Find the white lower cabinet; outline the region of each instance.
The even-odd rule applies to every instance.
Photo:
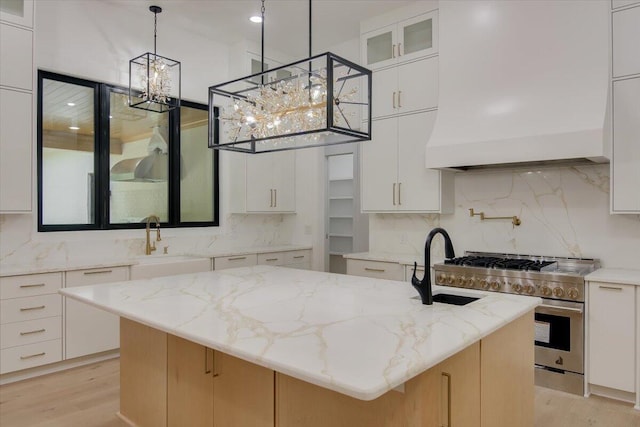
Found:
[[[362,173],[361,188],[363,212],[423,212],[448,213],[453,211],[453,175],[448,172],[426,169],[424,164],[426,141],[431,133],[437,113],[433,111],[372,121],[372,140],[363,144],[361,169]]]
[[[62,360],[62,298],[57,293],[62,285],[62,273],[47,273],[5,277],[0,277],[0,374],[34,367]]]
[[[257,254],[257,261],[258,265],[270,265],[279,266],[302,269],[311,269],[311,250],[298,250],[296,251],[288,251],[264,253]]]
[[[115,315],[75,300],[65,298],[65,358],[69,359],[119,348],[119,317]],[[112,267],[114,268],[70,271],[66,273],[66,287],[73,287],[129,280],[129,267]]]
[[[243,254],[241,255],[227,256],[219,257],[215,257],[213,261],[213,266],[214,270],[220,270],[229,268],[246,267],[257,265],[257,254]]]
[[[402,281],[405,275],[403,266],[396,262],[373,261],[367,260],[347,259],[347,274],[351,275],[368,277],[380,279],[384,279]]]
[[[637,368],[636,339],[636,286],[623,284],[605,282],[591,281],[588,285],[588,378],[589,384],[632,393],[635,392],[635,373]]]

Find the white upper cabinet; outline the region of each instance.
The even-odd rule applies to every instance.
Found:
[[[372,69],[395,65],[400,62],[410,61],[420,57],[431,55],[437,53],[438,44],[437,33],[437,10],[428,13],[397,22],[366,33],[361,36],[361,44],[363,61],[365,66]]]
[[[611,0],[612,9],[615,9],[632,5],[636,4],[640,4],[640,0]]]
[[[640,3],[635,7],[614,12],[612,13],[613,45],[613,78],[637,74],[640,74],[640,47],[637,45],[640,40]]]
[[[33,37],[33,31],[4,24],[0,26],[0,53],[2,56],[2,61],[0,61],[0,85],[13,88],[32,91],[33,81],[33,57],[32,53]]]
[[[0,2],[0,21],[8,22],[22,26],[32,28],[33,26],[33,18],[34,0],[4,0]]]

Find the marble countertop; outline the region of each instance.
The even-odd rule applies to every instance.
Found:
[[[434,286],[434,293],[443,288],[447,293],[474,294],[485,297],[466,306],[439,304],[425,306],[416,298],[417,292],[408,283],[270,266],[255,266],[161,278],[62,289],[61,293],[118,315],[308,382],[363,400],[372,400],[412,378],[535,308],[542,301],[538,298],[468,290],[464,291]]]
[[[601,281],[607,282],[640,286],[640,270],[630,269],[601,268],[585,276],[586,281]]]
[[[343,258],[350,259],[370,261],[389,262],[412,266],[416,261],[419,267],[424,265],[424,257],[419,257],[417,256],[377,252],[362,252],[360,253],[352,253],[343,255]]]
[[[178,254],[154,254],[150,256],[141,255],[137,255],[129,257],[115,256],[110,258],[89,256],[81,258],[75,258],[64,261],[50,261],[45,259],[35,263],[27,264],[0,264],[0,277],[68,271],[87,269],[112,268],[115,267],[136,265],[144,262],[144,259],[160,259],[164,257],[168,259],[180,256],[214,258],[212,257],[243,255],[255,253],[262,253],[292,251],[297,250],[311,250],[312,246],[290,245],[282,245],[278,246],[274,246],[247,248],[225,249],[212,250],[206,249],[199,249]]]

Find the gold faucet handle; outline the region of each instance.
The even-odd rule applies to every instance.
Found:
[[[156,250],[155,242],[151,242],[150,247],[150,251],[152,252]]]
[[[156,229],[156,241],[161,241],[160,227],[158,226]]]

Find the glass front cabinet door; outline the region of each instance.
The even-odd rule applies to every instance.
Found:
[[[421,15],[365,33],[362,37],[361,44],[366,67],[374,69],[388,66],[437,53],[437,11],[433,11],[426,14]]]

